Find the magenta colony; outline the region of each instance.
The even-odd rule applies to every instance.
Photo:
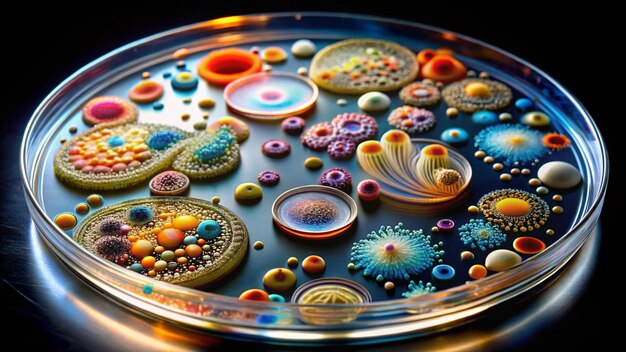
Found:
[[[170,61],[131,75],[114,87],[93,96],[59,135],[61,145],[54,155],[55,186],[78,195],[72,202],[60,202],[53,214],[55,223],[95,256],[150,278],[251,300],[286,302],[298,288],[297,303],[319,303],[319,289],[332,298],[322,303],[366,303],[371,300],[412,299],[507,270],[546,248],[570,228],[577,201],[583,179],[574,158],[569,135],[535,97],[522,95],[511,88],[504,77],[474,71],[463,63],[463,58],[447,50],[408,48],[393,42],[366,39],[334,42],[304,40],[196,53],[179,49]],[[330,198],[324,187],[335,188],[356,202],[356,208],[335,195]],[[288,190],[278,215],[272,224],[273,200]],[[299,186],[315,185],[304,194],[296,192]],[[340,289],[333,277],[349,282]],[[144,294],[153,294],[151,286],[146,286]]]

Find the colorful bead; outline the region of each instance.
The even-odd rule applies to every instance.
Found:
[[[280,47],[274,46],[270,46],[261,51],[261,59],[266,62],[274,64],[284,62],[287,58],[287,54],[285,50]]]
[[[279,303],[285,303],[285,299],[282,295],[278,294],[270,294],[269,296],[270,302]]]
[[[173,227],[182,231],[188,231],[193,230],[197,228],[199,224],[199,220],[195,217],[190,215],[182,215],[173,219],[172,224]]]
[[[518,252],[524,254],[533,255],[542,251],[546,248],[545,242],[533,237],[523,236],[515,239],[513,243],[513,248]]]
[[[454,221],[450,219],[442,219],[438,221],[437,222],[437,228],[443,231],[450,231],[454,229],[455,225]]]
[[[150,241],[141,239],[132,243],[131,250],[131,255],[136,258],[140,260],[147,256],[150,256],[153,252],[154,247],[152,243]]]
[[[290,268],[294,268],[298,266],[299,262],[297,258],[295,257],[291,257],[287,259],[287,264]]]
[[[560,189],[567,189],[572,188],[580,184],[582,177],[578,169],[569,163],[560,161],[553,161],[545,164],[540,167],[537,174],[540,181],[550,187]]]
[[[533,101],[529,99],[525,98],[521,98],[515,101],[515,107],[522,111],[525,111],[533,107],[534,105]]]
[[[539,128],[549,126],[551,121],[550,117],[544,113],[536,111],[532,111],[534,112],[529,112],[523,115],[520,121],[523,124],[531,127],[535,127]]]
[[[490,253],[486,258],[485,262],[485,266],[488,270],[496,272],[500,272],[505,271],[518,264],[523,260],[517,253],[504,249],[499,249]]]
[[[460,257],[462,261],[466,261],[473,260],[475,256],[474,255],[472,252],[468,251],[463,251],[462,253],[461,251]]]
[[[323,161],[320,158],[316,157],[310,157],[304,160],[304,166],[309,169],[314,170],[320,169],[323,165]]]
[[[476,264],[471,266],[468,272],[468,274],[472,279],[477,280],[486,277],[488,273],[487,269],[484,265]]]
[[[205,109],[205,110],[213,108],[216,104],[214,100],[210,98],[204,98],[198,101],[198,105],[201,109]]]
[[[304,58],[309,57],[314,55],[317,50],[316,46],[311,40],[305,39],[301,39],[294,42],[291,47],[291,51],[295,56]]]
[[[88,204],[86,203],[78,203],[75,207],[75,212],[80,215],[83,215],[88,213],[90,209]]]
[[[249,289],[251,290],[244,291],[239,297],[240,300],[245,300],[258,301],[269,302],[270,300],[269,296],[265,291],[257,289]]]
[[[262,250],[264,247],[264,243],[261,241],[257,241],[253,244],[253,248],[256,250]]]
[[[498,118],[496,114],[494,112],[487,110],[479,110],[481,111],[477,111],[472,114],[472,121],[477,124],[493,124],[497,122],[498,122]]]
[[[183,233],[179,230],[174,228],[167,228],[160,231],[157,235],[157,243],[165,248],[169,250],[174,249],[178,247],[182,244],[185,237]]]

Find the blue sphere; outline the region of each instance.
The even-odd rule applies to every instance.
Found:
[[[472,114],[472,120],[474,123],[481,124],[493,124],[499,121],[498,117],[494,112],[486,110],[482,110],[476,112]]]
[[[524,111],[528,110],[529,109],[534,106],[534,102],[529,99],[525,98],[519,98],[515,103],[515,105],[519,110]]]
[[[186,236],[183,241],[183,243],[187,245],[190,244],[195,244],[197,242],[197,238],[194,236]]]
[[[205,220],[200,223],[197,228],[197,232],[199,236],[206,240],[210,240],[218,237],[221,233],[221,227],[217,221],[213,220]]]
[[[138,263],[135,263],[130,266],[130,269],[138,273],[141,273],[143,271],[143,267],[142,265]]]
[[[276,294],[271,294],[270,293],[269,298],[271,302],[280,303],[285,303],[285,299],[282,295]]]
[[[171,81],[171,85],[175,90],[186,91],[194,90],[198,84],[198,80],[191,72],[187,71],[183,71],[174,76]]]
[[[449,144],[461,144],[467,142],[469,138],[469,135],[467,131],[461,128],[449,128],[442,132],[441,136],[441,140]]]
[[[436,266],[432,269],[432,274],[435,279],[442,280],[448,280],[452,279],[455,275],[455,271],[454,268],[449,265],[445,264],[441,264]]]

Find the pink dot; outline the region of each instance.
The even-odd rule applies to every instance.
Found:
[[[121,115],[124,111],[124,107],[120,104],[116,102],[112,101],[105,101],[95,104],[91,109],[91,114],[97,118],[105,120],[113,119]]]

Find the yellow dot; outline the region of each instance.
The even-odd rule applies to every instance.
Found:
[[[187,231],[191,230],[196,229],[199,223],[199,221],[196,217],[189,215],[182,215],[184,216],[179,216],[175,218],[172,222],[172,227],[182,231]]]
[[[58,215],[54,218],[54,223],[62,229],[67,230],[74,228],[77,222],[76,216],[70,213],[63,213]]]
[[[517,198],[506,198],[501,200],[496,203],[496,210],[506,216],[515,217],[523,216],[529,213],[531,209],[530,204],[524,200]]]
[[[524,137],[520,136],[514,136],[509,139],[509,143],[512,145],[517,146],[524,144],[526,140],[525,139]]]
[[[465,86],[464,90],[466,94],[472,97],[481,98],[485,98],[490,97],[492,93],[490,88],[485,83],[479,82],[472,82]]]

